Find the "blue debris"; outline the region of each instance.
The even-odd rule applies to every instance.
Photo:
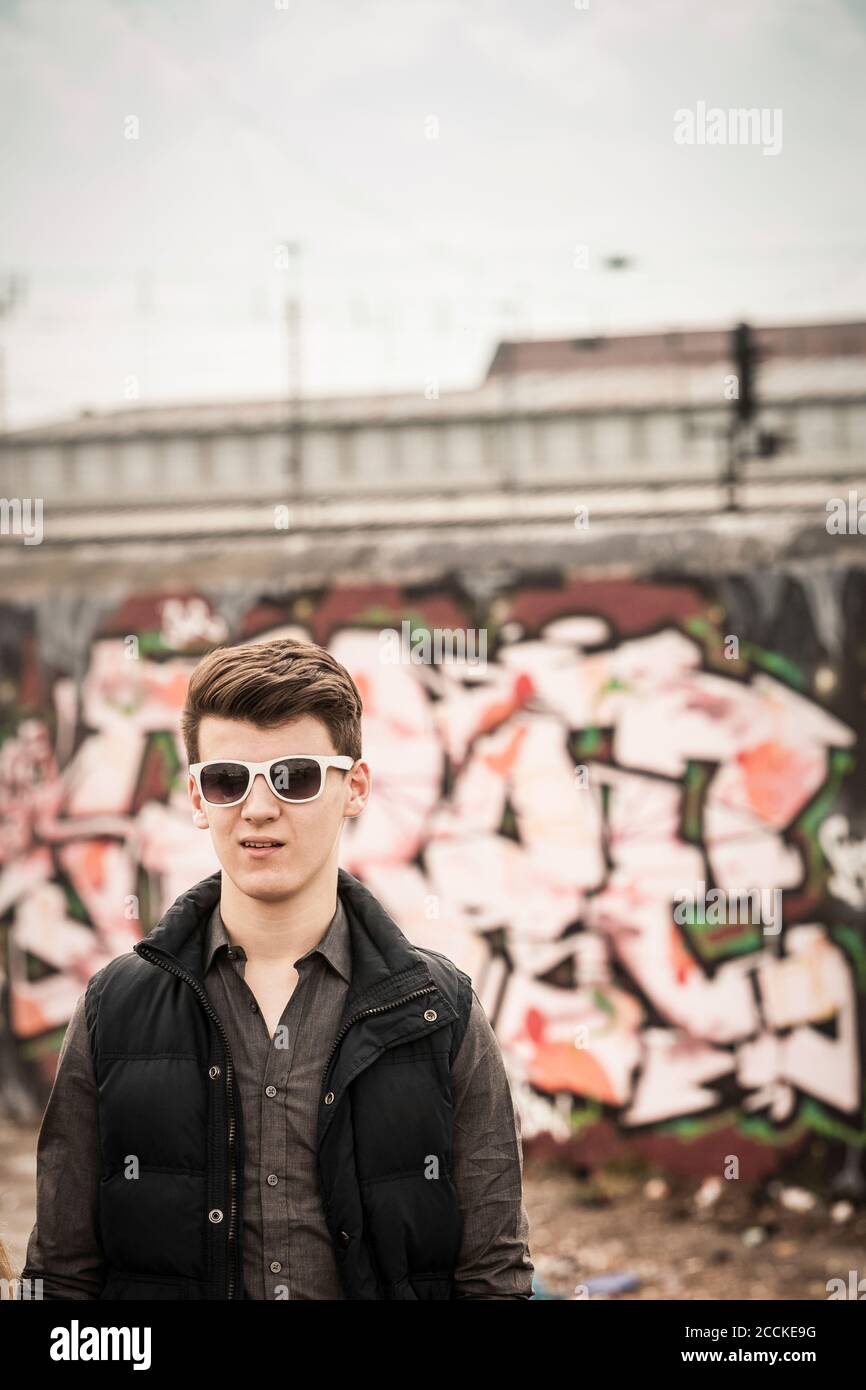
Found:
[[[640,1277],[633,1273],[624,1271],[622,1272],[596,1276],[583,1281],[590,1296],[594,1294],[614,1294],[632,1291],[640,1287]]]

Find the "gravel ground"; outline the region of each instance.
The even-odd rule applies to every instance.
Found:
[[[801,1300],[828,1299],[827,1279],[842,1278],[847,1286],[851,1269],[864,1279],[861,1297],[866,1296],[866,1208],[834,1199],[823,1201],[804,1189],[774,1182],[764,1185],[629,1174],[608,1169],[583,1178],[557,1168],[526,1165],[525,1199],[530,1222],[530,1249],[540,1285],[551,1295],[570,1298],[584,1284],[592,1297],[598,1297],[589,1281],[602,1275],[625,1273],[637,1276],[637,1288],[613,1296],[629,1299],[682,1300]],[[813,1197],[811,1210],[792,1210],[785,1204],[804,1205]],[[831,1211],[848,1219],[834,1221]]]
[[[866,1207],[823,1198],[777,1181],[763,1184],[677,1178],[612,1166],[587,1176],[531,1160],[525,1166],[525,1201],[530,1223],[530,1250],[536,1269],[536,1291],[554,1297],[606,1297],[673,1300],[726,1299],[804,1300],[827,1299],[827,1280],[840,1277],[848,1284],[851,1269],[866,1282]],[[19,1126],[0,1120],[0,1230],[16,1270],[22,1266],[34,1218],[37,1126]],[[638,1286],[614,1295],[595,1291],[591,1280],[618,1273],[635,1276]]]

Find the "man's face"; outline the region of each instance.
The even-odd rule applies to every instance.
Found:
[[[275,901],[294,895],[321,870],[337,847],[344,819],[361,813],[370,791],[368,764],[360,762],[350,771],[327,768],[323,791],[317,799],[292,805],[277,797],[263,776],[257,775],[245,801],[225,808],[204,803],[191,775],[187,785],[197,827],[209,829],[215,851],[224,872],[241,893],[255,899]],[[286,755],[337,755],[345,750],[335,748],[324,722],[308,714],[272,728],[262,728],[248,721],[204,716],[199,727],[199,761],[219,759],[262,762]],[[250,849],[245,842],[257,840],[276,841],[276,847],[263,851]]]

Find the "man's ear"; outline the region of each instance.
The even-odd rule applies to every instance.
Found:
[[[366,761],[360,760],[353,769],[347,773],[349,792],[345,803],[344,818],[353,818],[359,815],[366,805],[372,790],[372,775],[369,765]]]
[[[193,823],[198,828],[209,829],[209,822],[195,780],[190,773],[188,780],[188,795],[193,808]]]

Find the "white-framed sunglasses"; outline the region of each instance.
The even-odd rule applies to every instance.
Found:
[[[292,803],[309,802],[320,796],[324,788],[326,772],[330,766],[348,771],[356,760],[347,755],[324,756],[320,755],[286,755],[262,762],[255,762],[238,759],[219,759],[190,764],[189,769],[202,798],[208,805],[222,807],[237,805],[247,798],[257,773],[263,774],[270,789],[282,800]]]

